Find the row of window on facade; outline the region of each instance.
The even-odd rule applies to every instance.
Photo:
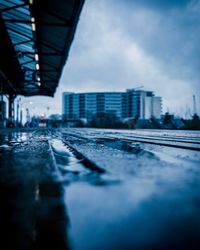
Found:
[[[63,110],[62,112],[66,119],[89,119],[98,113],[110,113],[114,114],[122,120],[128,118],[133,118],[148,119],[154,116],[156,119],[160,119],[162,112],[162,98],[154,95],[153,91],[138,90],[130,89],[125,92],[100,92],[84,93],[80,93],[64,92],[63,95],[62,105]]]

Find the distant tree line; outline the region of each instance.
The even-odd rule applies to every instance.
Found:
[[[184,123],[184,125],[182,129],[195,130],[200,130],[200,119],[198,115],[196,114],[194,115],[193,115],[192,119],[188,120],[186,120],[182,119],[183,123]]]
[[[90,127],[103,128],[126,128],[126,124],[121,121],[115,114],[111,113],[106,113],[102,112],[97,114],[93,116],[92,117],[88,124]]]
[[[87,123],[88,124],[83,123],[81,120],[77,121],[74,125],[77,127],[85,127],[83,126],[98,128],[106,128],[127,129],[133,129],[137,128],[150,129],[174,129],[195,130],[200,130],[200,119],[198,115],[196,114],[191,117],[191,119],[175,118],[174,115],[167,112],[163,115],[162,119],[157,119],[154,117],[149,118],[151,119],[142,120],[138,118],[140,117],[132,118],[128,119],[122,122],[115,114],[111,113],[104,113],[102,112],[92,116]]]

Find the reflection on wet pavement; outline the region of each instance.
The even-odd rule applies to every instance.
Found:
[[[188,153],[180,148],[176,153],[179,157],[175,157],[170,150],[166,152],[153,146],[145,146],[110,140],[96,139],[87,140],[67,138],[51,132],[36,132],[34,133],[16,133],[0,135],[0,198],[1,202],[0,211],[0,229],[1,245],[6,247],[1,249],[64,249],[90,250],[103,249],[107,250],[130,249],[200,249],[200,184],[199,179],[200,175],[199,162],[195,157],[195,153],[191,153],[191,158],[186,157]],[[95,168],[90,168],[90,161],[94,164]],[[94,170],[99,168],[105,170],[101,172]],[[87,161],[83,158],[87,155]],[[81,153],[77,153],[78,148]]]
[[[69,222],[66,205],[63,198],[64,192],[63,186],[59,182],[53,178],[54,169],[49,160],[47,143],[45,141],[35,140],[30,138],[25,144],[21,144],[16,147],[12,151],[0,152],[0,160],[1,164],[0,171],[0,198],[1,202],[0,211],[0,227],[1,249],[60,249],[69,249],[69,245],[67,231]],[[26,140],[24,136],[17,138],[14,136],[8,140],[18,140],[22,141]],[[3,143],[8,142],[6,137]]]
[[[199,194],[200,184],[197,191],[193,193],[192,188],[175,187],[171,188],[167,187],[158,186],[146,180],[137,180],[128,182],[123,187],[117,186],[103,187],[103,189],[91,187],[92,186],[77,184],[68,189],[66,200],[68,207],[69,216],[73,226],[71,227],[75,249],[199,249],[200,237]]]
[[[68,181],[68,184],[76,181],[90,183],[90,184],[99,186],[106,185],[111,185],[118,184],[121,182],[110,175],[105,173],[107,172],[103,170],[102,170],[97,166],[95,166],[81,155],[76,152],[71,148],[66,145],[62,140],[55,138],[51,140],[50,141],[58,170],[62,173],[62,177],[61,178],[64,182]]]

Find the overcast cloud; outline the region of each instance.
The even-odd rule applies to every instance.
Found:
[[[197,103],[199,107],[200,90],[200,1],[194,0],[114,0],[86,0],[72,47],[69,56],[67,63],[64,69],[60,84],[54,99],[39,97],[30,99],[36,101],[44,106],[49,105],[51,113],[61,113],[63,91],[85,92],[100,91],[122,91],[128,88],[143,86],[145,90],[154,90],[155,94],[163,98],[163,111],[170,110],[168,111],[184,114],[186,105],[192,110],[192,95],[196,94]]]

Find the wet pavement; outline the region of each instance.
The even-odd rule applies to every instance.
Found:
[[[102,131],[96,132],[86,137],[86,130],[44,130],[33,131],[6,131],[0,133],[0,198],[1,202],[0,211],[0,235],[1,249],[82,249],[87,250],[106,249],[200,249],[200,152],[162,147],[127,142],[105,138]]]
[[[47,247],[52,247],[55,249],[68,249],[67,233],[68,221],[68,217],[65,203],[63,197],[64,192],[63,187],[58,180],[57,174],[55,168],[50,158],[48,142],[44,136],[36,136],[31,133],[13,133],[11,134],[1,135],[0,162],[0,196],[1,204],[0,209],[1,249],[44,249]]]

